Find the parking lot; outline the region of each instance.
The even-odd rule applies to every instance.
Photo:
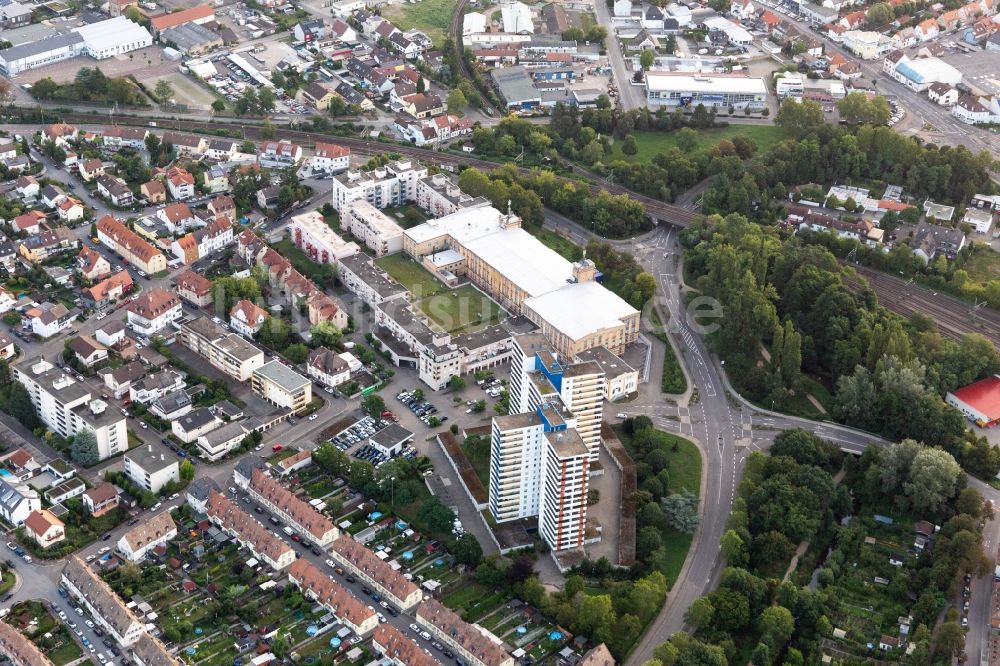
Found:
[[[965,84],[983,91],[987,95],[1000,95],[1000,52],[994,51],[979,50],[973,53],[958,52],[946,55],[940,59],[962,72]]]

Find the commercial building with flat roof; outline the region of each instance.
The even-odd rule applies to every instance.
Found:
[[[646,94],[648,107],[664,106],[672,108],[693,108],[700,104],[709,107],[759,110],[765,108],[768,91],[763,79],[740,76],[689,74],[650,71],[646,73]]]
[[[88,55],[98,60],[108,58],[151,46],[153,38],[146,29],[123,16],[80,26],[65,34],[56,34],[8,48],[0,51],[0,71],[9,76],[81,55]]]
[[[288,409],[295,413],[300,412],[308,406],[312,399],[311,387],[312,383],[309,379],[296,372],[279,361],[274,359],[253,371],[251,378],[251,389],[259,396],[276,406]]]

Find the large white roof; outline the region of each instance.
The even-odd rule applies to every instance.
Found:
[[[418,244],[446,235],[450,235],[459,243],[463,245],[474,239],[500,230],[503,214],[494,207],[480,207],[471,209],[463,209],[449,215],[428,221],[415,227],[405,230],[404,234],[414,242]]]
[[[524,305],[555,328],[573,340],[579,340],[595,332],[620,325],[622,318],[635,314],[638,311],[621,298],[596,281],[567,284],[556,290],[525,300]]]
[[[554,251],[550,249],[521,228],[513,228],[495,232],[464,243],[466,249],[509,279],[530,297],[548,293],[565,285],[572,276],[572,266],[570,262]],[[471,213],[477,213],[483,209],[474,209]]]
[[[100,51],[121,43],[141,43],[152,39],[150,33],[145,28],[123,16],[119,16],[110,19],[81,26],[76,28],[76,32],[82,36],[88,47],[95,51]]]
[[[703,75],[679,74],[663,72],[646,72],[646,86],[649,91],[692,93],[736,93],[765,95],[769,92],[763,79],[737,76]]]

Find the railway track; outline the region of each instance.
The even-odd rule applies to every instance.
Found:
[[[956,298],[912,284],[898,278],[863,267],[855,266],[856,273],[865,279],[878,297],[881,304],[891,311],[907,317],[920,313],[932,318],[943,335],[957,341],[968,333],[978,333],[990,340],[996,349],[1000,350],[1000,312],[986,309],[974,310],[973,306]],[[860,290],[861,284],[854,281],[851,286]]]
[[[470,166],[488,172],[498,167],[497,163],[478,158],[397,144],[388,144],[369,140],[324,133],[299,130],[275,125],[272,129],[274,139],[287,139],[305,147],[314,147],[317,142],[341,144],[360,154],[375,155],[391,152],[400,154],[410,158],[447,167]],[[627,196],[643,204],[647,213],[653,220],[683,227],[690,226],[698,216],[696,212],[640,194],[620,185],[608,183],[582,168],[571,164],[572,172],[589,184],[592,196],[602,191]],[[209,122],[183,119],[156,118],[155,122],[157,129],[213,134],[218,131],[220,125]],[[83,113],[63,113],[59,115],[64,122],[89,125],[101,124],[101,116]],[[245,138],[258,141],[265,140],[263,128],[257,125],[240,125],[229,123],[225,127],[240,130]],[[147,118],[120,116],[116,119],[117,124],[148,127],[151,121]],[[521,174],[529,175],[532,170],[522,167],[516,167]]]

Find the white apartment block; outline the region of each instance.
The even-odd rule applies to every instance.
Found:
[[[323,264],[330,264],[357,253],[360,248],[356,243],[346,241],[334,232],[316,210],[291,217],[289,225],[289,230],[295,246],[307,254],[312,261]]]
[[[264,365],[265,360],[263,351],[236,334],[226,331],[206,317],[196,317],[178,322],[178,336],[182,344],[206,359],[211,366],[221,371],[230,377],[239,381],[248,381],[255,370]]]
[[[87,384],[77,381],[41,358],[15,366],[11,366],[14,378],[26,388],[41,421],[52,431],[65,438],[72,436],[83,430],[92,431],[96,440],[99,459],[103,460],[128,449],[126,420],[118,411],[108,409],[107,403],[92,394]]]
[[[407,160],[400,160],[366,172],[350,170],[334,177],[332,181],[332,204],[338,212],[348,201],[365,200],[378,208],[401,205],[415,200],[417,182],[428,175],[426,167]]]
[[[254,393],[276,406],[290,410],[294,413],[300,412],[308,406],[312,399],[312,383],[308,378],[301,375],[275,359],[254,370],[251,376],[251,387]]]
[[[576,429],[576,421],[562,404],[546,403],[533,412],[493,418],[491,462],[489,490],[489,510],[498,523],[537,517],[540,532],[554,552],[583,547],[587,522],[587,497],[589,486],[589,451]]]
[[[340,210],[341,225],[359,239],[378,256],[400,252],[402,248],[403,228],[366,200],[355,200],[344,205]]]
[[[489,200],[482,196],[476,197],[463,193],[458,186],[457,179],[449,174],[437,173],[421,179],[417,182],[416,202],[419,207],[427,212],[433,218],[438,218],[455,213],[462,209],[485,207],[490,205]]]
[[[179,481],[179,466],[177,458],[161,446],[157,451],[152,444],[138,447],[126,453],[123,459],[123,471],[130,479],[140,487],[153,493],[157,493],[171,481]]]
[[[602,406],[605,395],[605,374],[598,362],[591,360],[566,364],[561,363],[545,338],[537,334],[514,335],[511,365],[510,394],[510,409],[512,414],[533,413],[543,403],[559,401],[574,416],[576,428],[590,452],[590,461],[595,462],[599,455]]]

